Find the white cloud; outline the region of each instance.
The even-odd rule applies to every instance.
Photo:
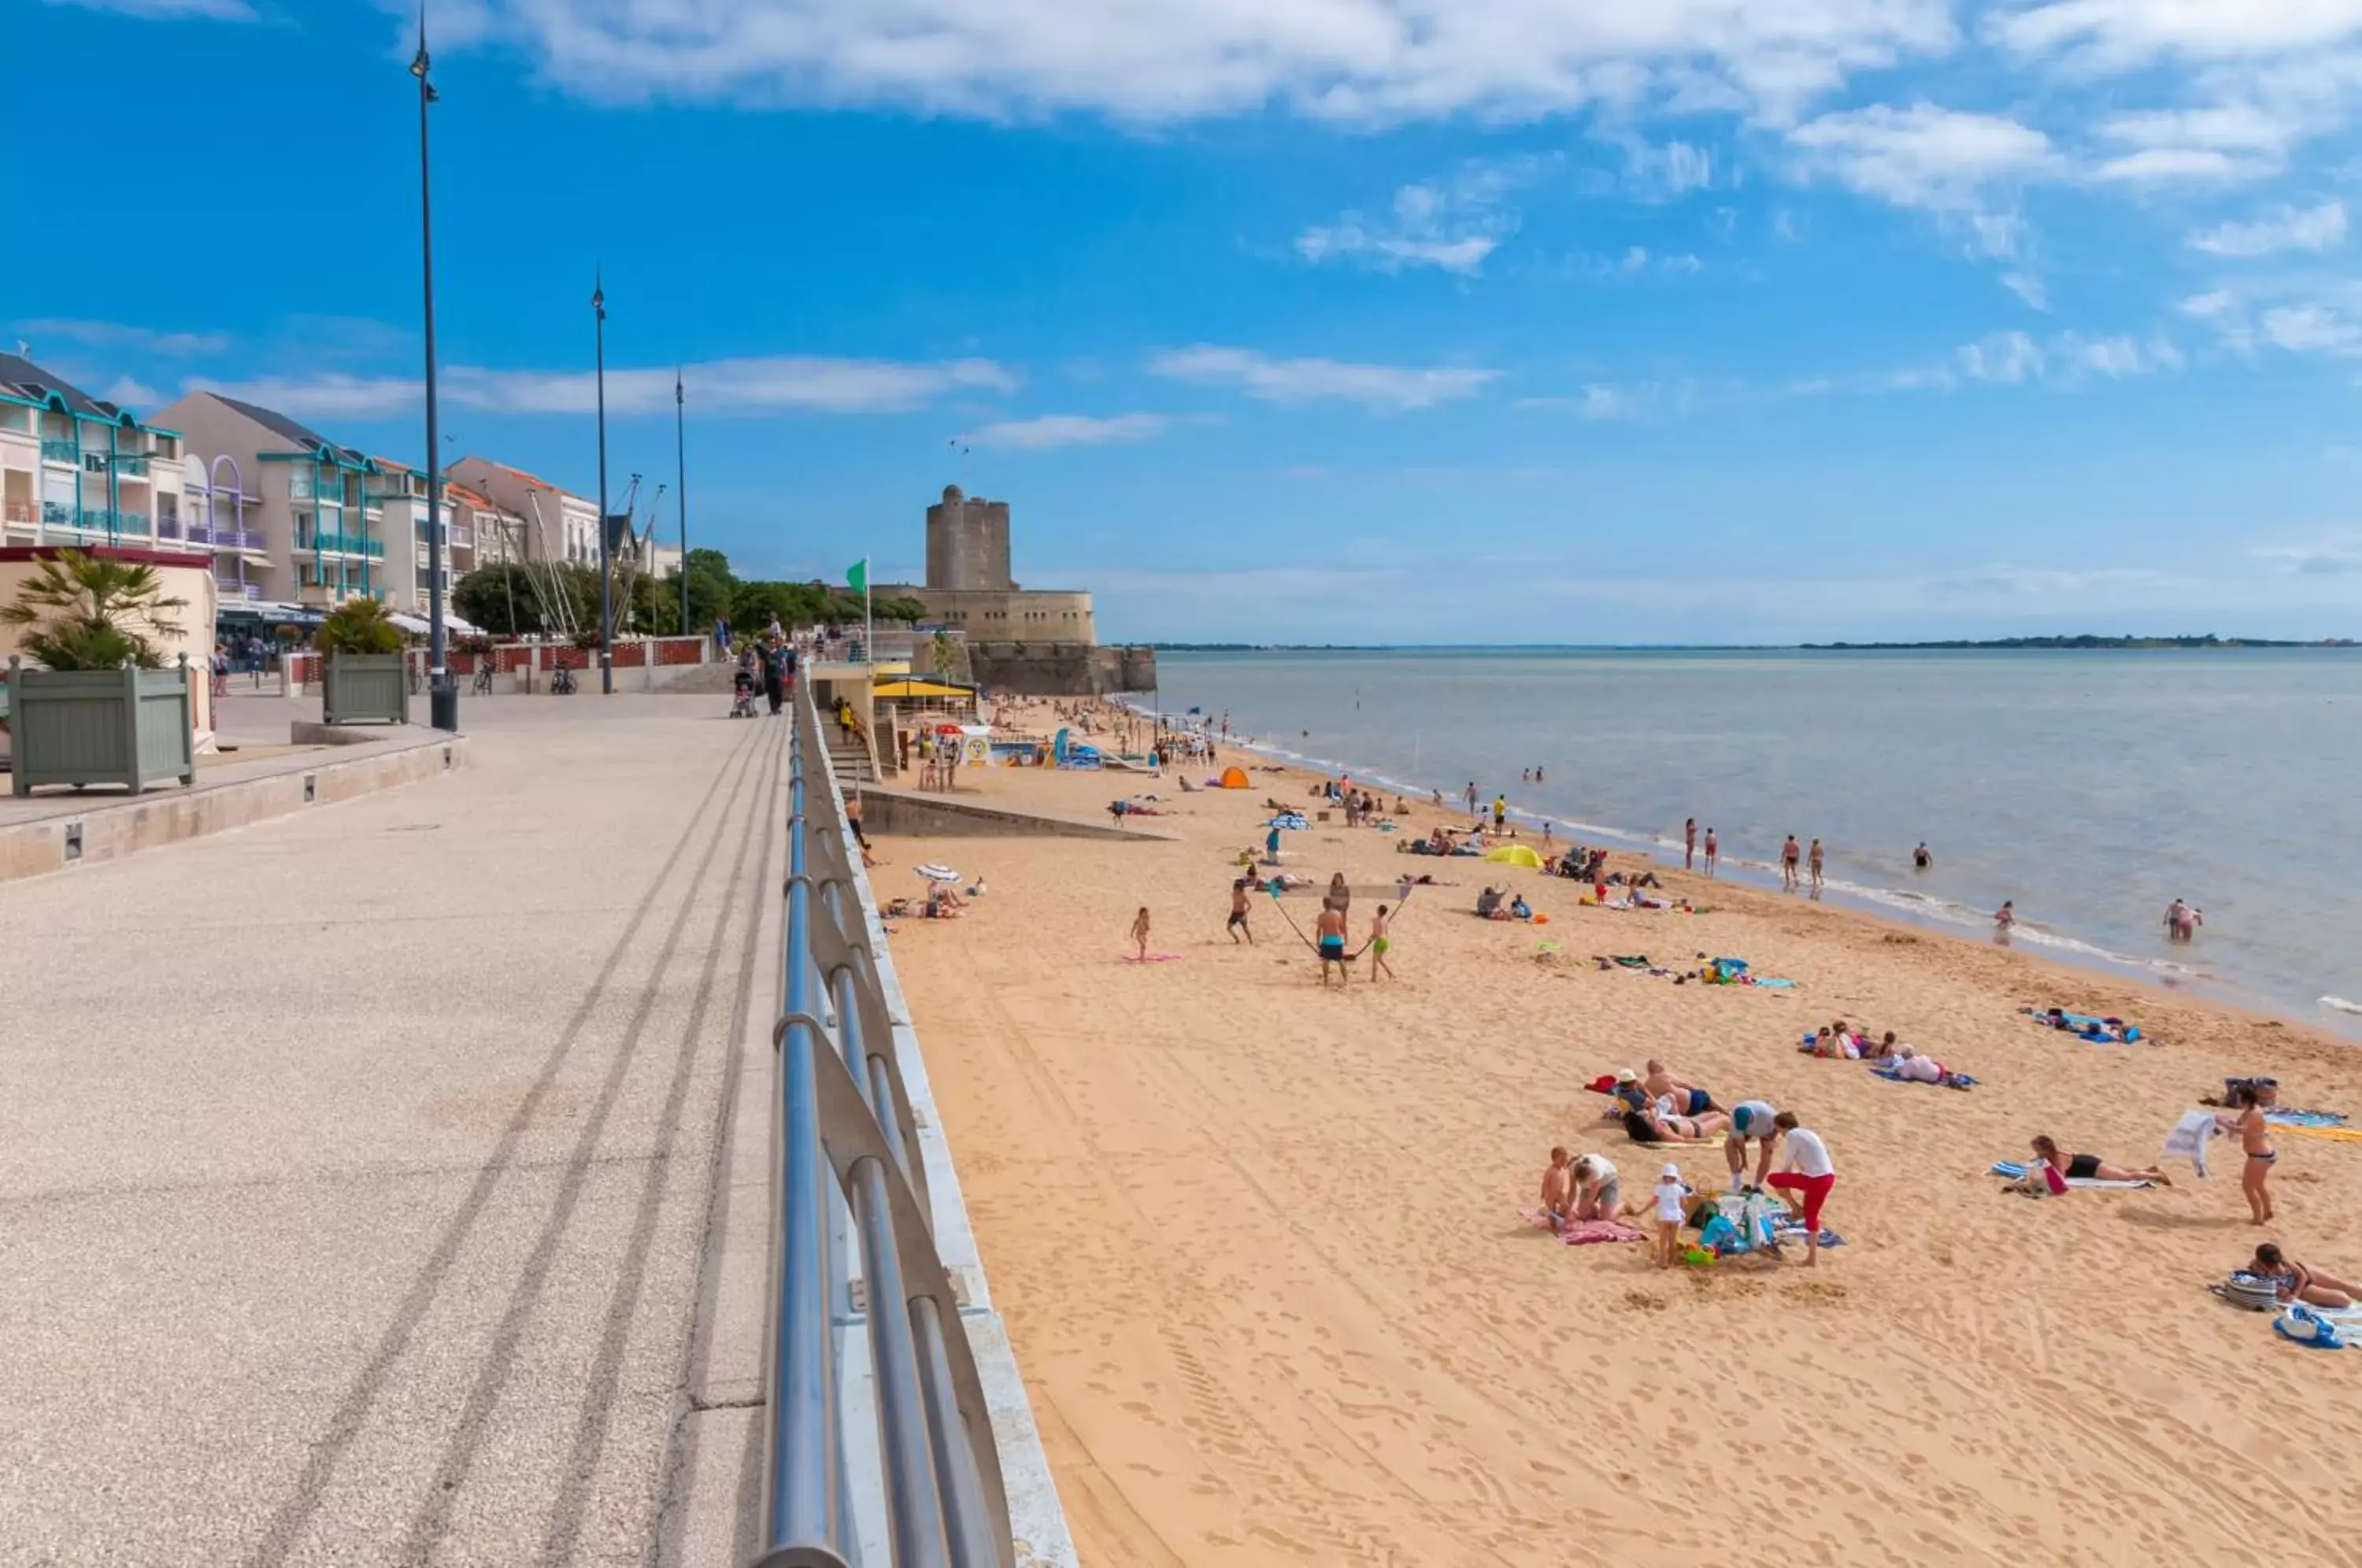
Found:
[[[1978,342],[1960,347],[1956,355],[1961,373],[1975,381],[2015,384],[2043,376],[2047,368],[2042,349],[2024,332],[2012,331],[1990,335]]]
[[[2258,321],[2262,338],[2274,346],[2295,353],[2319,353],[2350,357],[2362,353],[2362,322],[2333,306],[2317,302],[2274,307],[2262,312]]]
[[[2158,334],[2145,340],[2125,334],[2092,338],[2070,332],[2053,338],[2049,353],[2068,378],[2092,374],[2113,380],[2180,370],[2186,362],[2183,355],[2172,342]]]
[[[2362,572],[2362,535],[2348,534],[2305,543],[2258,547],[2250,552],[2254,558],[2270,563],[2282,571],[2303,575],[2344,575]]]
[[[977,447],[1023,449],[1035,449],[1139,442],[1163,435],[1172,425],[1167,416],[1144,412],[1105,417],[1065,414],[1051,414],[987,425],[959,438]]]
[[[227,335],[217,332],[163,331],[144,326],[89,319],[41,318],[20,322],[17,330],[38,347],[42,338],[61,338],[95,348],[176,358],[222,352],[230,345]]]
[[[248,22],[256,18],[256,12],[243,0],[47,0],[48,4],[113,12],[148,19],[204,19]]]
[[[2214,255],[2234,258],[2254,258],[2294,250],[2323,251],[2344,243],[2348,228],[2347,209],[2342,200],[2332,200],[2304,210],[2284,205],[2276,215],[2247,223],[2226,222],[2214,228],[2190,235],[2185,241],[2191,248]]]
[[[1200,384],[1232,386],[1251,397],[1288,405],[1324,401],[1355,402],[1378,411],[1396,412],[1423,408],[1471,395],[1497,376],[1494,370],[1471,368],[1419,368],[1339,361],[1323,358],[1275,359],[1252,348],[1200,345],[1158,354],[1148,364],[1153,375]]]
[[[2076,50],[2092,69],[2127,69],[2169,55],[2199,60],[2243,59],[2345,42],[2362,31],[2362,0],[2050,0],[1992,18],[1988,28],[2006,47],[2026,55]]]
[[[2012,271],[2002,274],[1999,281],[2024,303],[2034,310],[2047,312],[2050,308],[2045,285],[2039,278],[2023,271]]]
[[[2147,183],[2174,181],[2234,181],[2257,177],[2269,170],[2212,149],[2162,148],[2146,149],[2103,161],[2092,171],[2096,180],[2125,183]]]
[[[691,404],[709,414],[775,410],[850,414],[907,411],[959,391],[1007,392],[1018,384],[1015,376],[992,361],[974,359],[933,363],[790,357],[714,361],[690,365],[683,371]],[[226,384],[204,380],[190,383],[294,414],[320,418],[379,419],[404,415],[420,406],[424,392],[415,378],[326,374],[305,378],[271,378]],[[590,372],[510,370],[453,365],[438,380],[441,398],[451,406],[513,414],[588,414],[596,407],[596,381]],[[608,411],[624,415],[666,412],[673,406],[674,368],[611,370],[605,380]]]
[[[1554,160],[1522,158],[1473,162],[1450,177],[1403,185],[1395,193],[1391,220],[1374,221],[1352,210],[1343,214],[1335,224],[1308,226],[1296,239],[1295,249],[1314,266],[1331,260],[1353,261],[1385,273],[1428,266],[1470,277],[1518,226],[1518,215],[1501,205],[1515,190],[1539,177]]]
[[[2063,162],[2045,133],[2005,117],[1955,111],[1923,103],[1905,108],[1880,105],[1827,115],[1790,130],[1786,140],[1803,155],[1806,171],[1827,174],[1857,191],[1903,206],[1959,211],[1981,205],[1983,190],[1996,184],[2019,183],[2057,173]]]
[[[1714,157],[1710,149],[1676,139],[1658,146],[1639,136],[1627,134],[1615,138],[1626,152],[1625,192],[1647,201],[1674,200],[1692,191],[1712,189],[1716,182]]]
[[[1958,37],[1947,0],[1661,0],[1644,6],[1536,4],[1538,0],[1129,0],[1123,6],[1042,5],[1038,0],[481,0],[477,9],[492,39],[524,48],[555,83],[602,97],[719,98],[833,107],[889,105],[992,118],[1094,111],[1133,121],[1168,121],[1278,107],[1302,116],[1346,121],[1538,117],[1605,102],[1621,106],[1644,98],[1737,105],[1779,118],[1861,72],[1948,50]]]
[[[103,394],[104,399],[120,408],[137,408],[154,405],[164,401],[162,395],[152,388],[132,377],[123,376],[116,380]]]

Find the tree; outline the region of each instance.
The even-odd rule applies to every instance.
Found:
[[[406,645],[403,630],[392,622],[385,606],[375,599],[357,598],[345,601],[330,611],[314,635],[314,646],[320,651],[337,654],[377,655],[400,653]]]
[[[546,629],[539,599],[526,567],[518,562],[487,564],[464,574],[453,587],[451,603],[457,613],[470,624],[496,636],[513,637],[542,634]]]
[[[710,629],[715,621],[730,613],[734,580],[726,580],[692,561],[688,575],[690,606],[688,625],[680,629],[684,634]],[[682,574],[677,571],[667,575],[662,585],[672,621],[679,620]],[[708,551],[691,555],[714,553]]]
[[[905,595],[877,600],[874,602],[873,611],[876,619],[882,622],[915,623],[925,618],[927,613],[924,602],[915,598]]]
[[[181,628],[168,613],[186,607],[187,600],[166,596],[160,577],[151,566],[69,549],[39,561],[34,575],[20,585],[16,602],[0,609],[0,624],[28,629],[19,639],[20,649],[50,670],[117,669],[127,663],[146,668],[160,668],[164,661],[155,639],[178,636]]]

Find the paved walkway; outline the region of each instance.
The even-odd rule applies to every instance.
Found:
[[[447,778],[133,858],[0,888],[0,1564],[638,1564],[656,1556],[682,1396],[731,1053],[749,992],[769,971],[754,938],[779,788],[780,725],[726,722],[712,699],[623,698],[499,705],[470,715],[472,766]]]

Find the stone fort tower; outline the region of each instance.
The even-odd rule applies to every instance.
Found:
[[[941,502],[926,509],[926,587],[939,591],[1009,592],[1017,587],[1011,577],[1010,518],[1009,502],[966,498],[957,484],[944,488]]]

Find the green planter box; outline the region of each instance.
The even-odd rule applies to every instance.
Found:
[[[408,689],[405,654],[360,655],[331,653],[324,658],[323,716],[326,723],[407,723]]]
[[[185,661],[170,670],[50,671],[27,668],[13,655],[9,661],[9,718],[13,793],[21,797],[45,786],[119,785],[135,794],[155,782],[176,778],[185,786],[194,782],[192,677]]]

